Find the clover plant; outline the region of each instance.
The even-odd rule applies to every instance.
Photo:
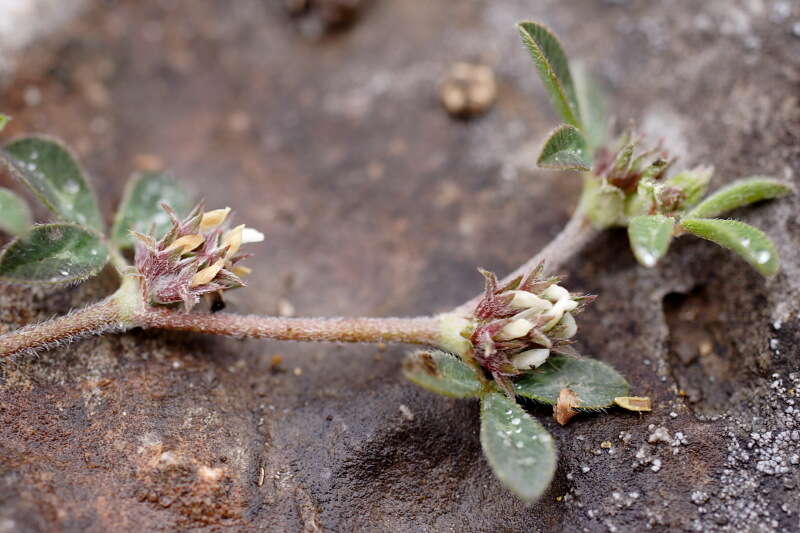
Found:
[[[632,250],[641,264],[651,267],[664,255],[672,238],[688,232],[732,249],[764,275],[773,275],[780,265],[775,247],[762,232],[742,222],[714,218],[729,210],[791,192],[787,184],[760,176],[737,182],[703,199],[712,172],[705,166],[667,176],[673,161],[661,148],[643,149],[644,140],[629,132],[610,143],[603,99],[584,71],[572,72],[559,41],[541,24],[526,21],[518,26],[555,108],[566,122],[547,139],[538,161],[541,167],[584,172],[584,192],[575,216],[556,239],[504,280],[484,270],[485,292],[444,314],[411,318],[286,318],[218,312],[202,302],[247,285],[246,246],[265,239],[259,231],[231,222],[235,214],[228,208],[206,210],[202,203],[196,205],[173,178],[161,173],[138,173],[131,178],[111,227],[106,226],[88,177],[68,148],[53,139],[37,136],[13,140],[0,149],[1,164],[51,212],[53,221],[34,225],[26,201],[12,191],[0,187],[0,230],[14,237],[0,255],[0,283],[60,285],[78,283],[94,276],[110,264],[121,280],[113,295],[86,308],[0,335],[0,362],[18,354],[46,349],[84,336],[142,328],[155,328],[223,335],[303,341],[407,343],[426,347],[408,355],[402,367],[407,379],[433,392],[455,398],[477,398],[480,402],[480,440],[487,460],[497,477],[523,501],[534,502],[550,484],[558,461],[555,443],[543,425],[525,410],[525,400],[553,406],[555,419],[563,425],[578,412],[603,410],[615,404],[630,410],[649,410],[649,399],[630,396],[628,382],[608,364],[580,355],[574,345],[578,314],[594,297],[568,291],[561,277],[549,275],[591,239],[597,230],[627,225]],[[8,119],[0,115],[0,130]]]

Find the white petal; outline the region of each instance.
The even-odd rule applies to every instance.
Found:
[[[562,319],[558,324],[558,334],[559,338],[564,339],[569,339],[573,337],[577,332],[577,324],[574,318],[570,312],[565,312]]]
[[[514,296],[510,303],[510,307],[517,309],[531,309],[535,311],[545,311],[552,308],[552,303],[528,291],[517,290],[509,291]]]
[[[550,349],[531,349],[512,356],[511,361],[514,367],[520,370],[526,370],[532,368],[536,368],[542,365],[546,361],[550,353]]]
[[[265,237],[264,234],[259,231],[248,227],[244,227],[242,234],[242,242],[243,244],[260,242],[264,241]]]
[[[542,296],[546,299],[555,302],[563,299],[567,299],[571,296],[568,290],[558,285],[554,284],[549,287],[543,291]]]
[[[525,319],[515,319],[506,325],[495,337],[496,340],[510,340],[525,336],[529,333],[534,326],[533,323]]]
[[[573,310],[578,306],[577,302],[567,299],[563,299],[556,302],[546,316],[551,318],[542,328],[544,332],[548,331],[561,321],[565,312]]]

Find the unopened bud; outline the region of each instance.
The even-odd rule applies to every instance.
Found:
[[[528,291],[517,290],[513,290],[508,292],[514,296],[509,305],[515,309],[524,309],[533,310],[534,312],[541,311],[546,311],[552,308],[552,303]]]
[[[549,287],[543,291],[542,296],[546,299],[552,302],[556,302],[561,300],[570,298],[570,294],[568,290],[558,285],[554,284]]]
[[[223,223],[226,219],[231,210],[229,207],[221,209],[217,209],[204,213],[201,219],[200,228],[202,230],[209,230],[217,227]]]
[[[572,338],[577,332],[577,323],[571,313],[565,312],[560,322],[555,325],[549,333],[550,337],[564,340]]]
[[[511,357],[511,361],[514,367],[519,370],[526,370],[539,367],[547,360],[550,354],[550,350],[542,348],[543,349],[533,349],[522,352]]]
[[[237,253],[242,243],[242,233],[246,225],[242,224],[228,231],[222,238],[222,246],[223,248],[227,246],[226,257],[229,258]]]
[[[579,302],[569,299],[561,299],[556,302],[551,310],[549,311],[547,316],[552,317],[541,329],[546,332],[550,330],[560,322],[565,313],[573,310],[577,308]]]
[[[212,281],[223,267],[224,265],[225,259],[221,258],[211,265],[197,272],[192,278],[190,285],[190,287],[195,287],[208,284]]]
[[[197,234],[186,235],[177,239],[164,250],[167,252],[177,251],[181,254],[187,253],[195,249],[204,242],[204,236]]]
[[[526,336],[533,328],[534,324],[528,320],[524,319],[515,319],[502,328],[499,333],[495,335],[495,340],[510,340]]]

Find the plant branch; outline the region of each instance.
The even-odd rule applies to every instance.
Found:
[[[143,327],[195,332],[238,337],[268,338],[278,340],[336,342],[400,343],[434,345],[439,343],[439,321],[432,317],[408,318],[297,318],[270,317],[253,315],[239,315],[227,313],[187,313],[163,307],[149,307],[136,316],[137,323]]]
[[[575,212],[570,220],[557,236],[540,251],[512,272],[502,279],[501,283],[506,283],[517,277],[526,274],[544,260],[544,274],[551,274],[560,269],[570,260],[584,249],[596,236],[599,232],[591,223],[589,219],[579,209]],[[455,314],[465,315],[472,312],[482,295],[478,295],[453,310]]]
[[[0,360],[30,350],[34,351],[46,348],[61,343],[67,343],[79,337],[106,332],[112,330],[126,329],[124,316],[113,296],[77,311],[40,323],[28,326],[4,335],[0,336]]]

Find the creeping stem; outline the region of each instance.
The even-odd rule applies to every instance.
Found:
[[[120,309],[113,296],[82,309],[44,322],[28,326],[4,335],[0,336],[0,361],[6,357],[30,350],[38,350],[57,343],[70,341],[78,337],[106,332],[110,330],[119,330],[126,329]]]
[[[439,337],[438,320],[432,317],[408,318],[290,318],[249,315],[238,315],[227,313],[185,313],[165,308],[149,307],[136,319],[142,327],[196,332],[237,337],[270,338],[275,340],[369,343],[380,343],[437,344]]]

